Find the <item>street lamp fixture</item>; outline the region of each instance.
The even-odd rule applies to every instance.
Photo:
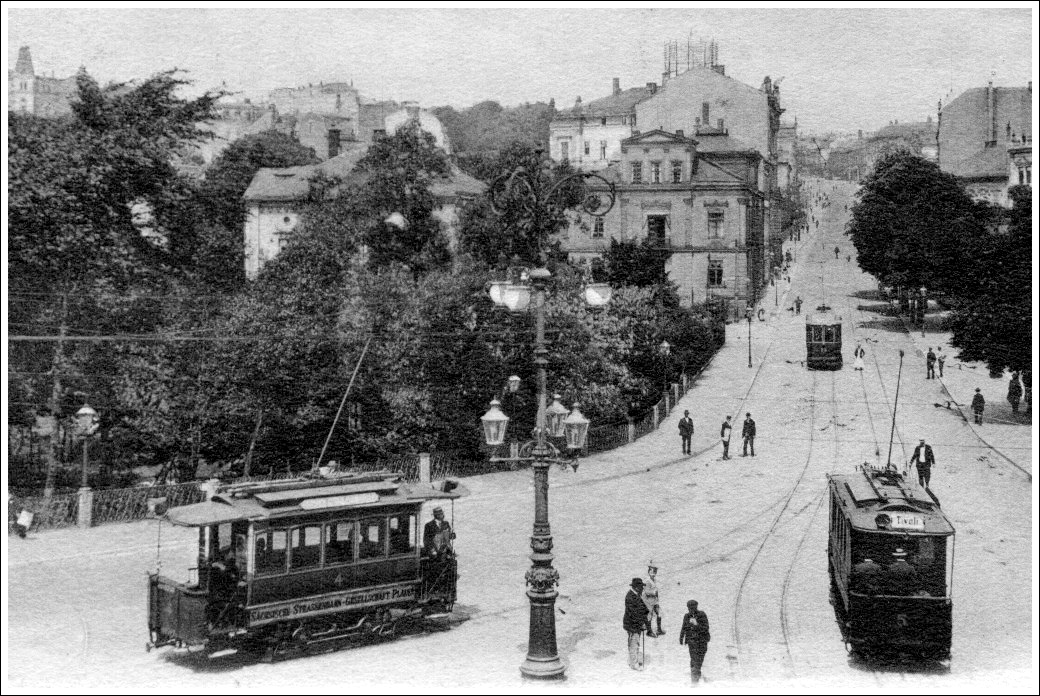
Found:
[[[97,432],[99,425],[99,414],[91,407],[86,403],[76,412],[75,417],[78,429],[83,438],[83,457],[81,481],[81,488],[88,488],[88,439]]]
[[[751,336],[752,319],[753,315],[751,307],[746,308],[746,317],[748,325],[748,368],[752,368]]]
[[[517,457],[501,458],[493,457],[491,461],[530,462],[534,476],[534,521],[530,544],[532,565],[525,575],[530,611],[527,657],[519,669],[525,677],[547,679],[563,677],[565,668],[558,655],[555,619],[555,605],[559,575],[553,565],[553,543],[548,514],[548,470],[552,463],[564,464],[563,453],[547,439],[562,431],[569,450],[581,450],[587,437],[589,422],[575,405],[568,415],[558,397],[547,407],[546,369],[548,352],[545,337],[545,310],[546,290],[552,276],[547,268],[539,267],[504,284],[493,284],[488,288],[492,301],[518,313],[532,307],[535,320],[534,362],[537,369],[537,412],[533,439],[520,446]],[[615,186],[597,174],[581,171],[555,180],[543,159],[536,168],[520,167],[494,180],[488,188],[492,210],[501,217],[508,211],[519,214],[533,227],[536,236],[568,207],[577,207],[587,214],[601,217],[612,209],[616,198]],[[482,418],[487,444],[503,444],[508,419],[495,402]],[[611,290],[607,283],[592,283],[588,277],[583,294],[589,307],[603,307],[610,302]],[[599,180],[598,191],[588,192],[576,206],[570,203],[570,185],[587,180]]]
[[[516,393],[518,390],[521,383],[521,378],[516,375],[511,375],[507,380],[507,388],[509,393]]]

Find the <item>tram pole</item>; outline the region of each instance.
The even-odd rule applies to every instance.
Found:
[[[894,433],[901,379],[901,373],[904,354],[904,350],[899,350],[900,360],[897,378],[897,386],[895,394],[892,416],[888,454],[886,468],[892,469],[891,457],[894,437]]]
[[[750,306],[746,310],[746,317],[748,324],[748,368],[752,368],[752,347],[751,338],[752,316],[752,310]]]

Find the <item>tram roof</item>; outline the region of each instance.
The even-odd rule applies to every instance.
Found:
[[[854,528],[866,531],[900,532],[935,535],[953,535],[955,531],[952,525],[941,510],[937,499],[929,491],[916,488],[908,484],[899,473],[867,467],[854,473],[829,476],[832,487]]]
[[[842,317],[834,312],[831,308],[825,305],[821,305],[813,311],[806,314],[806,323],[809,325],[833,325],[842,323]]]
[[[458,485],[435,487],[431,484],[412,483],[404,482],[400,476],[385,472],[361,475],[352,474],[324,476],[307,476],[279,481],[237,484],[222,487],[209,501],[171,508],[164,518],[178,526],[198,527],[237,521],[274,519],[322,511],[339,511],[459,498],[467,494],[466,489]]]

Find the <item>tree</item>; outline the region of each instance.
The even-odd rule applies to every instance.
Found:
[[[997,224],[990,225],[979,238],[968,241],[972,264],[958,278],[953,290],[957,305],[949,322],[953,333],[952,345],[961,349],[959,357],[963,360],[977,360],[986,362],[992,374],[998,374],[1007,369],[1013,372],[1030,373],[1032,368],[1031,336],[1032,320],[1032,196],[1030,186],[1015,186],[1008,192],[1013,204],[1006,231],[1002,231]]]
[[[962,253],[964,240],[979,237],[982,232],[975,205],[955,177],[940,170],[937,164],[903,151],[897,151],[881,157],[859,191],[847,232],[856,247],[860,266],[885,284],[905,288],[954,291],[966,262]]]
[[[545,159],[542,152],[530,145],[515,141],[499,155],[494,170],[499,174],[485,196],[467,205],[460,214],[459,233],[461,248],[489,266],[503,266],[516,257],[529,264],[544,262],[559,263],[567,258],[556,236],[570,225],[567,210],[579,206],[586,194],[586,186],[576,178],[568,180],[576,171],[566,163],[554,165]],[[526,174],[509,185],[509,176],[519,168]]]
[[[603,256],[609,281],[614,288],[625,285],[639,287],[652,287],[669,283],[665,266],[672,252],[665,248],[661,248],[655,240],[648,236],[641,241],[619,241],[612,238],[610,248]]]
[[[436,145],[434,137],[413,122],[402,127],[393,134],[376,140],[354,169],[365,178],[360,188],[361,204],[367,218],[364,240],[370,255],[370,263],[375,267],[398,263],[407,265],[417,275],[448,262],[450,258],[447,241],[440,222],[433,214],[439,206],[429,187],[435,178],[447,176],[451,173],[447,157]]]
[[[189,101],[175,94],[186,82],[166,71],[137,84],[100,86],[82,70],[77,76],[78,95],[69,118],[45,119],[14,113],[9,115],[9,195],[8,268],[11,297],[18,298],[16,314],[21,332],[65,336],[73,332],[139,331],[152,325],[159,315],[140,296],[163,292],[176,268],[176,257],[162,244],[144,234],[134,214],[143,208],[153,211],[158,227],[191,189],[188,183],[172,166],[173,155],[186,145],[207,136],[198,125],[210,117],[217,95],[209,93]],[[17,387],[25,407],[34,411],[46,406],[56,417],[67,415],[69,378],[82,389],[95,387],[80,370],[93,351],[82,343],[74,350],[63,340],[45,344],[54,350],[41,351],[37,345],[23,344],[10,352],[13,370],[27,376]],[[58,455],[56,450],[50,460],[48,480],[50,485]]]

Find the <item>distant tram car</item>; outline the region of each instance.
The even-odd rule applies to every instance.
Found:
[[[923,659],[946,660],[950,655],[952,628],[952,580],[955,530],[929,490],[910,486],[896,470],[866,468],[853,474],[829,476],[830,503],[828,557],[835,606],[845,641],[853,653],[866,657],[901,654]]]
[[[157,646],[202,647],[209,652],[246,649],[269,659],[333,640],[392,635],[399,623],[447,615],[456,600],[457,563],[449,538],[438,539],[437,554],[423,550],[421,512],[424,502],[459,498],[460,490],[437,490],[428,485],[406,483],[392,473],[363,475],[306,476],[282,481],[234,484],[220,489],[209,501],[170,509],[164,516],[171,524],[199,529],[196,580],[186,583],[150,573],[148,607],[149,649]]]
[[[806,331],[807,365],[808,369],[825,369],[834,370],[841,369],[843,365],[842,350],[842,318],[832,312],[830,307],[826,305],[820,305],[806,319]]]

